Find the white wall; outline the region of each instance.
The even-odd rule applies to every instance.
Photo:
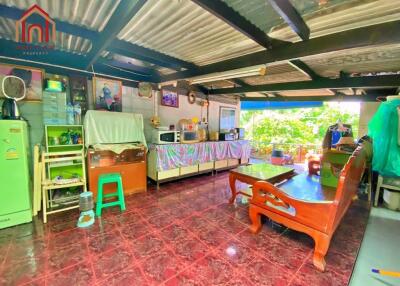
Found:
[[[371,119],[376,112],[379,107],[380,103],[378,102],[361,102],[360,105],[360,109],[359,130],[359,136],[360,138],[368,133],[368,124]]]
[[[143,115],[146,140],[151,141],[151,133],[152,127],[150,124],[150,119],[153,115],[154,105],[154,96],[150,99],[143,98],[138,96],[138,89],[124,86],[122,96],[122,112],[128,112],[139,113]],[[162,126],[168,126],[172,124],[176,126],[179,120],[183,118],[189,118],[197,117],[200,119],[207,116],[207,109],[203,107],[203,113],[201,106],[197,103],[189,105],[187,96],[180,94],[179,103],[179,108],[160,106],[160,98],[158,104],[158,108]],[[19,105],[21,113],[28,121],[30,125],[30,144],[33,145],[42,142],[44,132],[42,114],[42,102],[20,102]],[[214,101],[210,101],[209,116],[209,131],[218,131],[219,127],[219,110],[220,106],[236,107],[236,117],[237,127],[239,124],[240,102],[236,105],[221,103]],[[88,97],[89,109],[93,109],[93,104],[92,83],[88,80]],[[2,100],[0,100],[1,105]]]
[[[179,95],[179,108],[160,106],[160,98],[158,98],[158,115],[160,118],[161,126],[168,126],[172,124],[177,127],[178,121],[183,118],[190,119],[197,116],[200,120],[204,117],[207,117],[207,108],[203,108],[198,104],[199,98],[196,103],[190,104],[186,95]],[[154,113],[154,103],[155,95],[150,99],[143,98],[138,96],[138,89],[129,87],[123,87],[122,106],[124,112],[128,112],[139,113],[143,115],[144,121],[145,135],[147,140],[151,141],[151,133],[152,127],[150,124],[150,119]],[[239,128],[240,112],[240,103],[235,105],[222,103],[214,101],[210,101],[209,110],[209,131],[219,131],[219,110],[220,106],[224,106],[236,108],[236,124]]]

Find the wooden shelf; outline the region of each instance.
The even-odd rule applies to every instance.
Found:
[[[52,168],[64,167],[69,166],[81,165],[83,164],[82,162],[70,163],[66,162],[65,164],[61,164],[57,165],[53,163],[51,163],[48,165]]]
[[[63,145],[49,145],[48,148],[52,148],[63,147],[79,147],[84,145],[82,144],[67,144]]]
[[[83,182],[81,179],[81,181],[73,183],[65,184],[55,184],[51,181],[44,181],[43,183],[43,187],[48,190],[53,189],[59,189],[73,187],[79,186],[83,186],[86,184],[84,180]]]

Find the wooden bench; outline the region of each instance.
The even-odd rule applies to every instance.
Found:
[[[315,245],[313,259],[313,263],[319,270],[324,271],[326,262],[324,258],[328,250],[331,239],[335,231],[350,205],[354,196],[356,195],[365,166],[365,156],[363,151],[359,148],[353,154],[342,170],[337,188],[320,186],[319,177],[306,174],[299,175],[278,186],[275,186],[267,182],[263,181],[256,182],[253,187],[253,196],[250,202],[249,213],[252,224],[250,229],[253,233],[257,233],[261,228],[261,220],[260,213],[277,222],[297,231],[305,233],[312,237],[315,241]]]

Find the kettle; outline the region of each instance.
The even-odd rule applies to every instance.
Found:
[[[20,120],[21,118],[17,103],[17,101],[22,100],[26,95],[26,89],[25,82],[20,78],[16,76],[10,75],[4,77],[2,83],[2,91],[5,97],[6,97],[3,102],[2,107],[2,119],[15,120]],[[18,98],[10,97],[7,93],[5,89],[5,80],[9,78],[14,78],[22,82],[23,90],[23,94],[22,96]]]
[[[2,119],[16,120],[20,120],[20,114],[16,100],[12,98],[5,98],[2,105]]]

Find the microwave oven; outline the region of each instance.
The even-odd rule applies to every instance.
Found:
[[[219,141],[233,141],[237,138],[235,138],[235,133],[225,132],[227,133],[220,133],[219,136]]]
[[[196,143],[200,141],[199,139],[198,132],[193,130],[183,130],[182,132],[181,130],[181,135],[180,137],[181,143]]]
[[[169,144],[180,143],[180,133],[179,131],[169,130],[163,130],[155,129],[157,130],[153,130],[152,137],[152,143],[157,144]]]
[[[243,128],[235,128],[236,132],[237,136],[236,134],[237,138],[236,139],[240,140],[244,139],[245,135],[245,129]]]

